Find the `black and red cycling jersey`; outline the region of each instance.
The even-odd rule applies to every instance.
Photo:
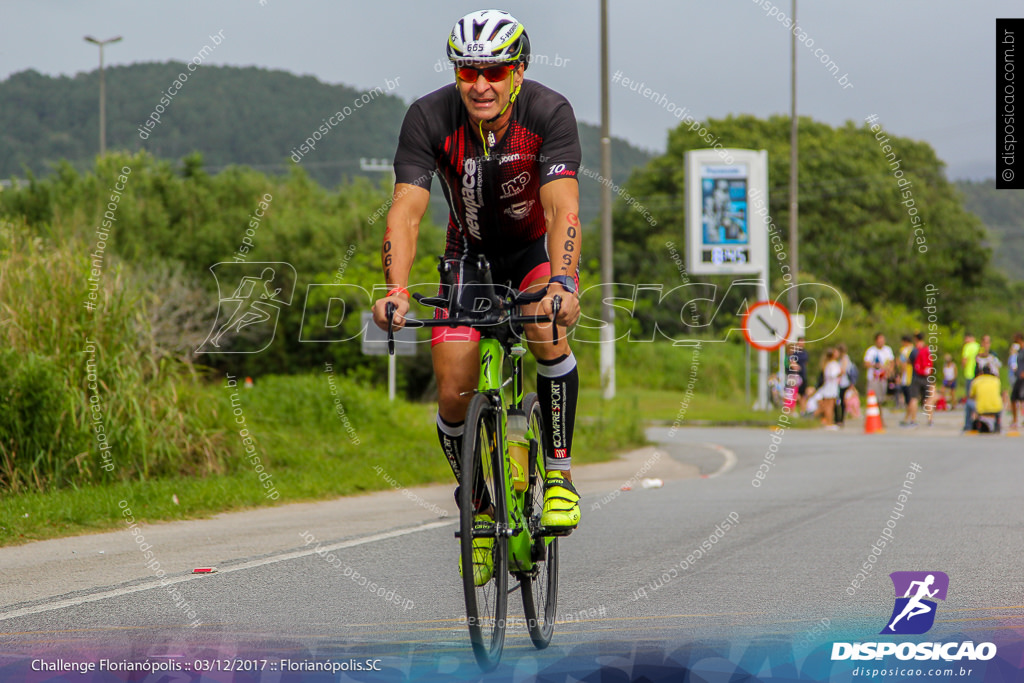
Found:
[[[439,176],[450,210],[445,255],[458,256],[472,252],[496,255],[522,249],[546,234],[547,228],[539,193],[540,186],[560,178],[576,178],[582,160],[576,120],[571,105],[562,95],[536,82],[525,80],[511,109],[509,125],[503,138],[486,152],[479,129],[471,123],[457,88],[449,84],[415,101],[404,118],[394,163],[397,183],[407,183],[429,190],[433,173]]]

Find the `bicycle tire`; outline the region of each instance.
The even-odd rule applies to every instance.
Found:
[[[460,549],[463,568],[472,568],[472,557],[475,498],[480,501],[486,488],[493,504],[496,529],[506,529],[508,525],[502,446],[498,441],[497,412],[486,395],[478,394],[472,398],[467,411],[463,445],[460,490]],[[475,586],[473,569],[463,571],[463,585],[470,638],[477,662],[484,671],[490,671],[497,667],[503,650],[506,626],[508,582],[508,537],[500,533],[495,536],[493,552],[493,578],[482,586]]]
[[[530,463],[530,472],[534,473],[528,484],[525,502],[526,508],[525,512],[537,552],[534,553],[535,572],[521,575],[520,580],[524,612],[531,640],[537,649],[545,649],[550,643],[553,633],[557,607],[558,538],[544,539],[537,536],[543,509],[544,493],[545,452],[549,449],[540,402],[534,392],[524,398],[523,406],[529,425],[538,445],[534,452],[535,462]]]

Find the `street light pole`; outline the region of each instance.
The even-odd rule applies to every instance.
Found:
[[[608,26],[607,0],[601,0],[601,153],[601,173],[602,177],[601,200],[601,227],[602,320],[600,352],[600,376],[604,400],[612,400],[615,396],[615,345],[614,310],[610,303],[613,297],[612,285],[613,277],[612,251],[611,180],[611,153],[609,87]]]
[[[794,315],[798,314],[799,294],[797,287],[799,277],[798,244],[798,129],[797,104],[796,31],[791,31],[791,126],[790,137],[791,149],[790,153],[789,200],[789,231],[790,271],[792,275],[791,289],[789,291],[788,304],[790,312]],[[792,0],[792,18],[795,26],[796,22],[797,0]]]
[[[105,155],[106,147],[105,118],[105,77],[103,53],[103,47],[108,44],[115,43],[123,39],[119,36],[102,41],[98,40],[91,36],[85,36],[83,39],[98,46],[100,63],[99,71],[100,79],[100,153],[101,157]]]

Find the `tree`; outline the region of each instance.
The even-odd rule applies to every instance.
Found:
[[[929,282],[941,291],[941,318],[948,322],[983,290],[1000,284],[1001,278],[990,266],[991,256],[980,221],[964,209],[961,198],[944,175],[944,166],[928,144],[849,122],[838,128],[803,117],[800,122],[799,188],[800,260],[803,280],[809,277],[833,284],[866,309],[885,303],[901,303],[913,310],[925,305],[923,289]],[[685,152],[710,146],[685,124],[670,132],[667,152],[634,174],[627,187],[630,194],[651,213],[657,224],[654,229],[636,208],[619,203],[615,215],[617,280],[635,282],[678,282],[679,276],[665,246],[669,240],[682,247],[684,231]],[[769,215],[788,241],[789,117],[779,116],[763,119],[745,115],[709,120],[701,126],[726,147],[768,150],[769,171]],[[772,282],[781,280],[779,264],[772,258]]]

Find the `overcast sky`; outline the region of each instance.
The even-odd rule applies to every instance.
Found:
[[[0,30],[0,79],[27,68],[54,75],[93,70],[98,64],[98,48],[83,41],[83,35],[125,38],[104,50],[107,64],[191,59],[220,30],[225,38],[205,63],[278,69],[366,89],[398,82],[393,93],[409,101],[451,81],[450,71],[439,67],[450,26],[463,14],[488,5],[475,2],[297,0],[5,0]],[[1020,0],[801,0],[798,19],[810,47],[798,43],[798,112],[833,125],[875,114],[890,133],[929,141],[946,163],[951,179],[994,177],[995,120],[995,18],[1022,15]],[[780,0],[773,11],[770,0],[610,0],[610,70],[644,83],[701,119],[743,113],[765,116],[789,111],[789,31],[769,11],[790,14],[791,0]],[[595,0],[508,1],[502,6],[526,24],[536,55],[544,55],[549,63],[535,62],[527,74],[568,96],[580,120],[599,124],[599,3]],[[664,151],[667,130],[679,123],[667,109],[619,85],[612,85],[612,133],[651,150]],[[818,49],[835,63],[852,87],[843,87],[813,53]],[[155,93],[169,84],[153,84]]]

